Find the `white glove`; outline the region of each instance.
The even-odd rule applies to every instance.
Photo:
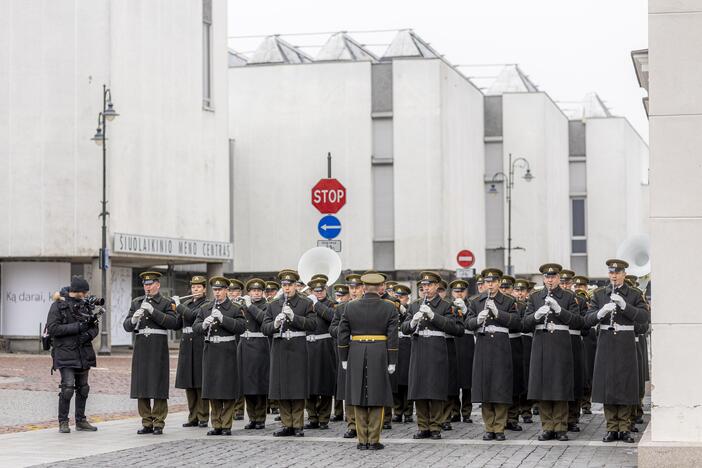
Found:
[[[424,304],[420,306],[419,311],[419,312],[423,313],[427,313],[431,311],[431,309],[428,305]]]
[[[607,314],[616,309],[616,304],[612,303],[606,303],[597,313],[597,318],[600,320],[604,318]]]
[[[245,295],[241,297],[243,298],[243,299],[247,308],[251,306],[252,304],[252,300],[250,296],[249,295]]]
[[[176,305],[177,306],[181,304],[180,297],[178,296],[172,296],[171,300],[172,299]]]
[[[453,304],[461,310],[464,315],[467,313],[467,307],[463,299],[458,299],[454,300]]]
[[[433,320],[435,314],[433,310],[429,309],[429,310],[424,313],[424,314],[429,320]]]
[[[146,302],[142,304],[141,307],[146,313],[151,314],[154,310],[153,306],[150,303]]]
[[[487,318],[489,313],[487,310],[483,310],[478,314],[477,319],[478,324],[481,324],[485,322]]]
[[[498,314],[498,310],[494,303],[494,301],[487,301],[486,303],[486,307],[492,314],[495,318]]]
[[[274,328],[276,329],[280,329],[281,326],[285,319],[285,315],[281,313],[276,316],[276,317],[274,321]]]
[[[558,303],[553,297],[547,296],[545,300],[545,304],[549,306],[551,310],[553,310],[558,316],[561,312],[561,307]]]
[[[307,297],[313,302],[313,305],[317,303],[318,301],[318,299],[315,294],[311,294]]]
[[[423,317],[423,313],[420,311],[416,313],[415,313],[410,323],[410,324],[412,327],[412,328],[416,327],[419,322]]]
[[[536,320],[540,320],[547,315],[551,308],[547,305],[543,305],[545,306],[542,306],[535,312],[534,317]]]
[[[396,369],[396,365],[394,364],[389,364],[388,367],[388,372],[389,374],[393,374],[394,373]]]
[[[346,370],[347,368],[347,361],[342,361],[341,364],[343,370]]]
[[[292,320],[294,315],[292,308],[286,305],[282,308],[282,313],[290,320]]]
[[[616,293],[610,295],[610,299],[621,309],[624,310],[626,307],[626,303],[622,296]]]
[[[223,315],[219,309],[215,309],[211,314],[210,317],[219,321],[222,322],[223,316]]]
[[[214,318],[211,316],[209,316],[203,320],[203,329],[205,329],[209,328],[214,321]]]
[[[405,314],[407,312],[407,308],[403,305],[400,305],[399,309],[402,314]]]
[[[131,323],[135,325],[139,322],[139,320],[143,317],[144,313],[143,309],[138,309],[133,315],[131,319]]]

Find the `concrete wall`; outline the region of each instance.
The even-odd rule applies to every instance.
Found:
[[[321,239],[317,231],[317,224],[322,215],[311,205],[311,188],[320,178],[326,178],[326,153],[331,152],[333,156],[333,175],[347,188],[347,204],[337,215],[341,221],[342,261],[343,267],[360,270],[372,267],[372,242],[373,238],[371,172],[372,133],[371,128],[371,66],[369,62],[335,63],[296,65],[249,66],[229,69],[230,138],[235,139],[234,176],[235,229],[234,234],[235,272],[272,271],[290,267],[296,268],[300,255]]]
[[[0,176],[0,218],[8,221],[0,223],[0,257],[85,257],[97,255],[100,242],[101,149],[90,141],[97,126],[97,116],[102,107],[102,83],[112,88],[115,108],[121,115],[108,126],[108,191],[111,231],[222,241],[229,241],[226,55],[226,0],[213,0],[213,78],[214,112],[202,108],[202,2],[186,2],[125,0],[67,1],[12,0],[0,3],[0,115],[0,161],[5,169]]]
[[[588,273],[590,277],[605,278],[607,274],[606,259],[616,256],[619,245],[630,236],[649,232],[647,190],[648,147],[625,118],[593,118],[587,120],[586,127],[587,155],[586,159],[587,175],[587,215]]]
[[[522,247],[526,250],[512,250],[512,261],[515,274],[529,274],[538,273],[538,267],[545,262],[556,262],[568,267],[570,251],[568,145],[568,120],[546,93],[503,93],[503,143],[504,171],[509,172],[508,158],[510,152],[514,158],[523,157],[529,161],[534,178],[530,183],[522,179],[524,169],[515,170],[515,184],[513,189],[512,218],[512,247]],[[507,247],[507,210],[505,210],[505,238],[503,246]]]
[[[460,249],[469,248],[477,255],[475,268],[481,269],[485,264],[481,254],[485,250],[484,203],[482,176],[484,169],[483,120],[483,100],[480,92],[439,60],[397,60],[393,62],[393,102],[395,201],[395,261],[397,270],[411,270],[421,268],[456,269],[455,256]]]
[[[650,139],[651,145],[650,197],[651,211],[652,264],[655,289],[652,304],[652,439],[656,441],[679,441],[702,442],[702,392],[698,391],[702,384],[702,375],[693,368],[699,346],[699,337],[702,332],[702,317],[698,307],[681,306],[679,273],[702,264],[702,250],[698,247],[702,234],[702,191],[699,149],[702,145],[702,87],[702,65],[699,52],[702,48],[702,14],[696,1],[679,1],[649,0]]]

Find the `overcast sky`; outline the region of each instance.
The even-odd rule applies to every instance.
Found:
[[[345,30],[363,44],[375,44],[368,48],[381,55],[395,32],[361,33],[351,31],[363,31],[411,28],[454,64],[499,64],[516,63],[542,91],[546,92],[563,107],[575,105],[567,101],[580,101],[587,92],[596,91],[613,114],[627,117],[647,142],[648,124],[641,100],[646,92],[638,87],[630,54],[632,50],[647,48],[647,0],[492,0],[486,1],[464,0],[401,1],[387,0],[356,0],[343,2],[331,0],[305,0],[293,1],[273,0],[239,1],[229,0],[229,36],[262,35],[254,38],[231,38],[228,45],[237,51],[249,52],[254,50],[266,34],[275,34],[331,32]],[[314,56],[329,34],[282,36],[290,43],[305,46],[302,50]],[[488,86],[500,66],[460,68],[463,73],[472,77],[478,86]]]

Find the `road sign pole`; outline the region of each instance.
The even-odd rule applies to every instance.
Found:
[[[330,152],[328,152],[327,159],[327,178],[330,179],[332,178],[332,157]]]

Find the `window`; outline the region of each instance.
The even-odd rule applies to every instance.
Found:
[[[585,198],[571,198],[571,230],[572,254],[587,254],[586,223],[586,209]]]
[[[203,0],[202,4],[203,40],[202,42],[203,46],[203,108],[212,109],[212,56],[212,0]]]

